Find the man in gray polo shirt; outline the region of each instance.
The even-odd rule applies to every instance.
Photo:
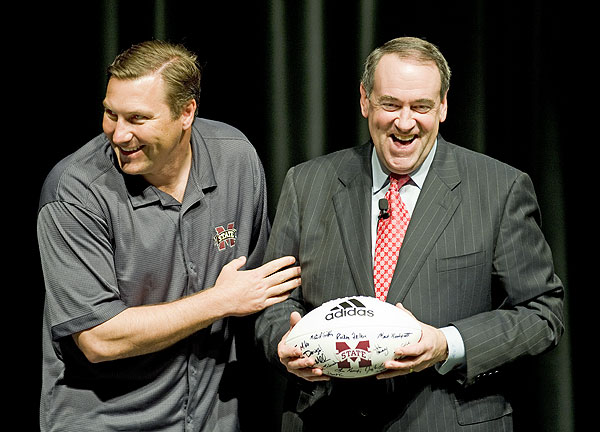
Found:
[[[239,429],[236,376],[236,322],[286,298],[290,290],[300,285],[299,268],[291,266],[294,258],[283,257],[261,266],[269,230],[264,172],[254,149],[243,134],[228,125],[195,117],[201,77],[195,56],[182,47],[155,41],[134,46],[117,57],[109,69],[109,80],[104,102],[103,133],[56,165],[42,188],[38,220],[38,237],[46,290],[43,336],[43,379],[40,412],[41,431],[143,430],[148,431],[231,431]]]

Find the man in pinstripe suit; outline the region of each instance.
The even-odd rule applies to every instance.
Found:
[[[326,430],[348,427],[370,431],[485,431],[512,430],[512,409],[505,393],[510,382],[505,366],[523,357],[540,354],[557,345],[563,331],[563,286],[554,272],[551,253],[539,226],[540,214],[529,176],[503,163],[446,142],[438,133],[440,123],[446,119],[450,69],[437,47],[417,38],[398,38],[387,43],[369,55],[360,88],[361,113],[368,120],[371,141],[364,145],[327,155],[291,168],[286,176],[265,259],[288,255],[297,256],[302,269],[302,284],[287,300],[264,311],[257,321],[257,337],[268,358],[287,373],[288,380],[283,417],[283,430]],[[412,312],[424,325],[421,342],[396,351],[397,359],[386,364],[387,371],[373,379],[339,380],[328,378],[296,349],[284,345],[286,333],[304,314],[328,300],[349,295],[374,295],[373,254],[378,215],[377,202],[387,190],[389,173],[410,174],[411,181],[399,191],[411,217],[386,300]]]

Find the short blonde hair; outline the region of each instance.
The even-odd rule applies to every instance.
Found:
[[[184,107],[193,99],[199,104],[201,73],[201,69],[197,61],[197,56],[189,51],[185,47],[158,40],[153,40],[134,45],[117,56],[111,65],[107,68],[108,78],[123,80],[132,80],[156,73],[160,74],[166,85],[166,102],[170,109],[173,118],[177,118],[181,113]]]

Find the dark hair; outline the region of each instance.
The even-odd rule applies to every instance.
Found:
[[[401,37],[389,41],[372,51],[366,60],[363,75],[361,81],[366,92],[367,98],[371,94],[373,87],[375,70],[381,58],[387,54],[395,54],[402,58],[410,58],[425,63],[434,62],[439,70],[441,81],[441,85],[440,96],[442,101],[449,88],[451,72],[446,60],[437,47],[429,42],[415,37]]]

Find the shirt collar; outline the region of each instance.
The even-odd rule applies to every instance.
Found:
[[[186,200],[191,200],[194,202],[203,198],[205,190],[213,188],[217,186],[211,158],[207,144],[202,135],[200,129],[200,120],[194,122],[192,129],[191,141],[192,149],[192,165],[190,175],[186,189]]]
[[[389,176],[390,172],[378,158],[375,148],[373,146],[372,155],[372,164],[373,194],[377,193],[389,183]],[[433,147],[424,161],[416,170],[409,174],[411,178],[411,183],[415,185],[420,189],[422,189],[423,184],[430,168],[437,148],[437,138]]]
[[[184,198],[184,202],[188,207],[204,197],[204,190],[216,187],[216,182],[209,152],[198,126],[195,122],[192,128],[192,133],[190,139],[192,151],[192,161]],[[181,204],[171,197],[161,192],[138,175],[129,175],[122,173],[126,184],[131,203],[134,207],[138,207],[150,204],[159,201],[164,205],[179,205]],[[117,169],[120,170],[114,152],[109,145],[110,156]]]

